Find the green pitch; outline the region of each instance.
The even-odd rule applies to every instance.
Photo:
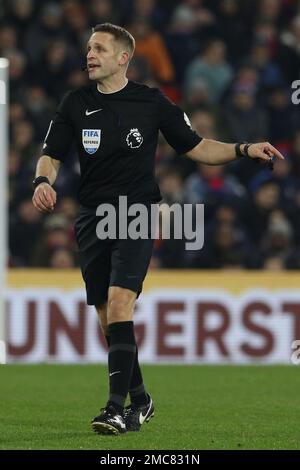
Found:
[[[299,419],[300,413],[300,369],[295,366],[143,366],[145,381],[154,399],[156,407],[155,416],[149,423],[143,425],[141,432],[115,436],[98,436],[91,431],[90,420],[106,402],[106,367],[93,365],[6,365],[0,367],[0,449],[144,449],[198,449],[300,449]]]

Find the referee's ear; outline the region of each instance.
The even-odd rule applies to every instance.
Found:
[[[130,57],[128,51],[124,51],[124,50],[120,52],[119,61],[119,65],[122,66],[127,65],[129,62]]]

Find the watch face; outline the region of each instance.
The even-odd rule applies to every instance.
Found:
[[[34,187],[36,187],[40,184],[44,182],[50,184],[50,183],[48,178],[43,176],[41,176],[36,178],[35,178],[32,183]]]

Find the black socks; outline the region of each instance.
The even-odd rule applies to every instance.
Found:
[[[136,351],[136,347],[133,324],[132,320],[131,321],[121,322],[113,323],[108,326],[109,342],[109,347],[108,362],[109,374],[110,394],[108,404],[113,406],[118,413],[122,413],[130,385],[135,357]]]
[[[148,403],[148,398],[144,387],[143,380],[139,363],[138,358],[138,350],[136,346],[136,352],[133,370],[129,391],[131,402],[138,406],[144,405]]]
[[[138,359],[138,349],[136,345],[136,354],[135,354],[133,367],[131,379],[129,389],[130,398],[131,402],[138,406],[144,405],[148,403],[148,398],[144,387],[142,375]],[[106,335],[105,337],[109,348],[111,343],[110,340],[110,336]],[[126,323],[132,323],[130,322],[123,322]]]

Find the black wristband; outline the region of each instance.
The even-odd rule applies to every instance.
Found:
[[[249,150],[249,148],[252,144],[253,143],[249,143],[247,144],[246,144],[244,148],[245,156],[248,157],[249,157],[248,148]]]
[[[241,152],[241,150],[240,146],[246,143],[244,142],[240,142],[235,144],[235,153],[237,158],[241,158],[247,156]]]
[[[37,186],[42,183],[46,183],[50,185],[50,182],[48,178],[44,176],[40,176],[36,178],[35,178],[32,183],[33,187],[33,189],[36,189]]]

